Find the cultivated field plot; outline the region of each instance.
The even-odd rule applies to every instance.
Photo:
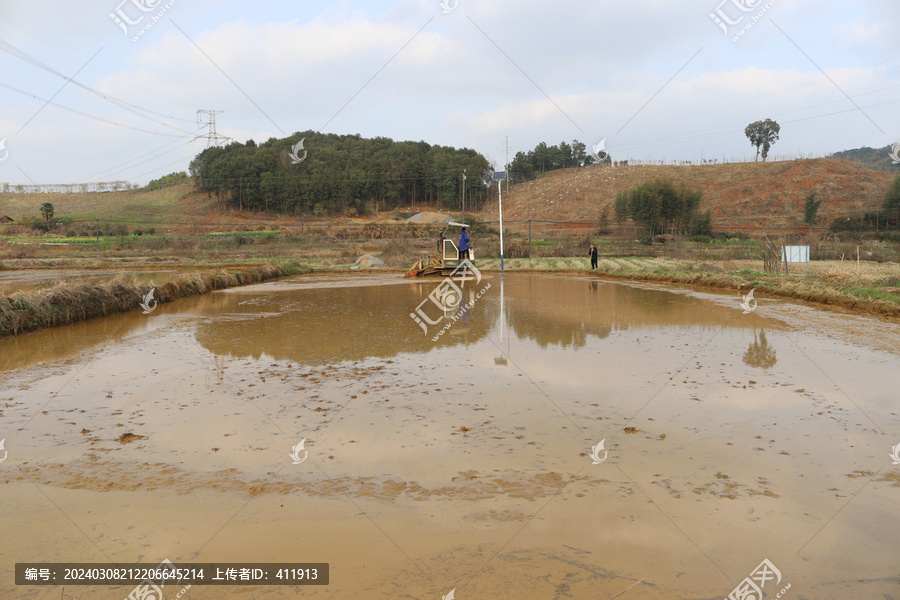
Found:
[[[123,600],[134,587],[14,586],[13,564],[28,562],[313,562],[330,564],[329,586],[191,586],[181,598],[441,599],[722,598],[760,586],[768,598],[811,599],[900,598],[900,456],[900,415],[895,388],[900,367],[900,325],[777,301],[742,307],[740,296],[554,275],[487,273],[453,287],[447,280],[407,280],[395,275],[314,275],[227,290],[164,305],[147,316],[138,311],[0,342],[0,435],[8,455],[0,465],[0,598]],[[167,599],[182,593],[181,586],[167,585]]]

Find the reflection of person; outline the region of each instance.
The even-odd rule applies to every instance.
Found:
[[[466,231],[466,227],[462,227],[459,238],[459,259],[462,260],[468,259],[468,251],[470,240],[468,236]]]
[[[589,252],[591,263],[591,269],[593,270],[597,268],[598,264],[598,251],[595,245],[591,243]]]

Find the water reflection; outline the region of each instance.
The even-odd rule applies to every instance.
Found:
[[[500,317],[499,321],[500,339],[499,347],[500,349],[500,355],[494,358],[494,364],[500,366],[508,366],[509,347],[510,343],[509,340],[508,321],[505,317],[505,299],[504,274],[501,272],[500,295]],[[507,344],[505,354],[503,348],[504,332],[506,336]]]
[[[208,371],[205,374],[205,382],[207,389],[213,389],[218,386],[222,386],[224,382],[225,374],[226,361],[225,357],[216,355],[214,357],[215,373],[213,374]]]
[[[533,341],[543,348],[554,346],[583,348],[591,338],[605,339],[615,330],[679,327],[714,329],[723,326],[742,328],[758,326],[762,319],[755,314],[748,320],[738,308],[687,294],[618,283],[584,279],[520,274],[485,275],[480,284],[463,287],[463,308],[440,313],[428,298],[441,283],[441,279],[407,281],[391,277],[372,278],[331,276],[326,279],[294,278],[276,286],[249,287],[195,299],[195,310],[216,317],[197,324],[197,340],[213,354],[284,359],[311,364],[390,357],[407,352],[426,352],[449,346],[476,344],[491,337],[491,344],[499,347],[494,363],[501,366],[507,362],[511,337]],[[418,323],[409,316],[421,305],[427,308],[429,323]],[[477,293],[489,283],[492,287],[481,297],[476,299]]]
[[[765,330],[761,330],[758,336],[754,330],[754,341],[751,343],[743,357],[743,362],[753,367],[766,369],[774,366],[777,362],[776,353],[775,349],[769,346],[765,334]]]
[[[68,357],[91,349],[98,344],[121,340],[133,335],[144,333],[156,325],[139,311],[94,319],[72,325],[31,332],[14,338],[0,340],[0,372],[8,372],[40,362],[63,360]],[[135,302],[136,309],[140,299],[136,295]]]
[[[406,281],[399,278],[389,284],[334,286],[333,278],[324,286],[316,286],[315,281],[300,283],[294,288],[284,285],[255,292],[252,287],[240,289],[196,299],[195,306],[200,313],[217,314],[219,318],[199,322],[196,333],[197,341],[214,354],[258,358],[263,355],[276,359],[315,364],[365,359],[371,357],[391,357],[404,352],[420,352],[445,346],[476,343],[484,338],[497,318],[495,303],[485,301],[491,291],[475,303],[476,291],[471,285],[463,287],[463,297],[469,308],[461,311],[459,307],[440,314],[429,308],[431,321],[440,321],[424,330],[409,316],[435,289],[442,280]],[[434,342],[433,337],[455,317],[451,326]]]
[[[738,307],[700,297],[660,289],[587,279],[521,274],[485,275],[479,284],[463,286],[463,299],[468,308],[436,313],[432,303],[429,316],[440,323],[422,328],[409,316],[442,282],[438,279],[408,281],[396,276],[307,276],[219,292],[162,305],[151,317],[136,311],[0,341],[0,371],[9,371],[39,362],[59,360],[100,344],[172,325],[193,327],[197,341],[215,356],[283,359],[312,364],[391,357],[404,353],[423,353],[453,346],[472,345],[490,340],[495,365],[508,364],[511,340],[531,340],[543,349],[552,346],[582,348],[592,339],[607,339],[614,330],[669,328],[758,328],[763,322],[768,330],[780,327],[778,322],[755,315],[742,315]],[[763,333],[755,338],[743,360],[764,369],[775,364],[775,355]],[[489,283],[491,287],[479,298],[475,296]],[[435,335],[448,324],[443,334]]]
[[[670,327],[715,329],[721,326],[747,328],[760,321],[738,318],[744,316],[734,308],[702,298],[665,290],[593,280],[547,276],[510,276],[507,288],[508,320],[519,339],[531,339],[543,348],[553,345],[578,348],[584,347],[590,337],[605,339],[615,330],[641,329]]]

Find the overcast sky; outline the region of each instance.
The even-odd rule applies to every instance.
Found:
[[[502,168],[508,135],[510,156],[544,141],[550,144],[578,139],[590,147],[602,140],[615,159],[741,159],[754,154],[742,131],[752,121],[771,117],[781,123],[781,140],[772,147],[772,155],[817,155],[864,146],[880,147],[900,141],[900,3],[886,0],[637,0],[633,2],[505,0],[395,0],[321,2],[316,0],[238,2],[227,0],[0,0],[0,141],[0,183],[75,183],[122,180],[140,183],[186,167],[207,142],[198,139],[197,109],[217,109],[218,133],[244,143],[310,130],[473,148]]]

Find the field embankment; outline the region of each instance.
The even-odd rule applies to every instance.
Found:
[[[107,282],[95,284],[63,282],[51,288],[19,292],[0,298],[0,338],[10,337],[40,329],[70,324],[90,319],[138,309],[142,300],[151,289],[151,285],[135,283],[133,279],[123,274]],[[160,304],[220,289],[260,282],[282,277],[310,272],[310,268],[294,263],[282,265],[266,265],[238,271],[222,271],[212,274],[198,274],[184,275],[155,289],[154,300]]]

